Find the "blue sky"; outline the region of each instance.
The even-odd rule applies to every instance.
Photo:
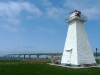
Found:
[[[84,23],[85,29],[87,33],[89,41],[91,45],[93,51],[95,51],[95,48],[98,48],[98,52],[100,48],[99,44],[100,46],[100,0],[95,0],[97,1],[91,0],[82,0],[84,1],[78,0],[0,0],[0,56],[13,53],[29,53],[48,52],[63,52],[63,51],[65,40],[67,33],[68,25],[69,24],[65,23],[65,19],[69,16],[69,13],[75,10],[78,10],[82,12],[88,18],[87,22]]]

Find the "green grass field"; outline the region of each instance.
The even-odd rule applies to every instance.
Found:
[[[36,62],[32,61],[25,61],[11,60],[0,60],[0,75],[100,75],[100,68],[93,68],[79,69],[73,69],[61,67],[48,65],[47,62],[38,62],[34,61]]]

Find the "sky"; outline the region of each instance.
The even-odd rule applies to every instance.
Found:
[[[84,26],[92,49],[95,53],[95,48],[98,48],[98,51],[100,51],[100,0],[82,0],[84,1],[78,0],[0,0],[0,56],[3,56],[9,54],[28,53],[46,53],[53,52],[57,53],[59,52],[63,52],[64,46],[68,28],[68,24],[65,21],[66,18],[68,18],[70,12],[74,11],[75,10],[81,11],[88,19],[87,20],[84,24]]]

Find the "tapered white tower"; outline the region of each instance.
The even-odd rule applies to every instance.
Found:
[[[63,65],[77,65],[88,64],[93,65],[91,64],[96,64],[96,62],[94,58],[93,53],[88,40],[83,24],[86,20],[86,17],[83,16],[80,11],[74,10],[76,11],[74,11],[71,13],[70,14],[69,20],[68,18],[66,21],[69,25],[68,31],[66,39],[63,53],[61,61],[62,66]]]

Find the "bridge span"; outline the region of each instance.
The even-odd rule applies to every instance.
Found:
[[[39,57],[43,55],[47,56],[51,56],[51,60],[54,56],[62,56],[62,53],[33,53],[29,54],[9,54],[5,56],[8,58],[14,58],[16,55],[19,60],[22,55],[24,60],[25,58],[26,60],[26,55],[28,55],[28,59],[31,59],[31,56],[34,55],[38,58],[37,59],[39,59]],[[100,56],[100,52],[95,53],[97,52],[93,52],[94,56]]]
[[[31,56],[34,55],[38,58],[37,59],[39,59],[39,57],[43,55],[47,56],[51,56],[52,59],[54,56],[61,56],[63,54],[61,53],[33,53],[31,54],[9,54],[5,56],[8,58],[15,58],[13,57],[18,56],[18,58],[19,60],[22,55],[24,60],[25,58],[26,60],[26,55],[30,56],[27,58],[30,59],[31,59]]]

